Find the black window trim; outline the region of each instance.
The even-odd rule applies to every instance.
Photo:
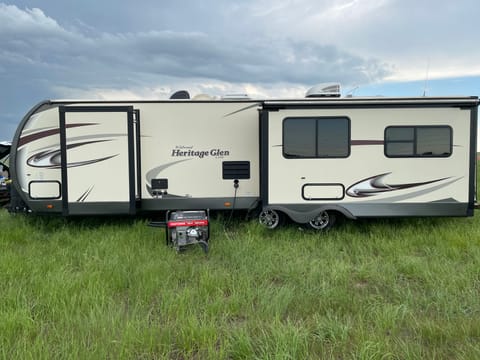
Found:
[[[453,128],[448,125],[392,125],[386,127],[384,131],[384,153],[385,157],[390,158],[446,158],[450,157],[453,153]],[[450,143],[449,152],[446,156],[445,154],[439,155],[431,155],[417,154],[417,129],[421,129],[423,128],[448,128],[450,131]],[[401,140],[387,141],[387,131],[392,128],[413,128],[414,133],[412,140]],[[387,155],[387,145],[390,143],[413,143],[413,155]]]
[[[341,159],[350,157],[351,153],[351,119],[347,116],[287,116],[282,121],[282,154],[284,158],[289,159]],[[347,139],[347,154],[344,156],[295,156],[287,155],[284,150],[285,138],[284,124],[286,120],[291,119],[310,119],[315,120],[315,134],[318,134],[318,120],[326,119],[330,120],[335,119],[347,119],[347,132],[348,130]],[[318,136],[315,135],[315,151],[318,152]]]

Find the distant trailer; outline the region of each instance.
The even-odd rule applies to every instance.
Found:
[[[170,210],[199,210],[258,209],[260,222],[270,228],[276,228],[285,217],[318,229],[329,228],[339,214],[351,219],[366,217],[449,216],[473,216],[476,199],[476,149],[478,97],[361,98],[317,97],[289,100],[251,100],[243,96],[214,100],[201,98],[193,99],[183,92],[179,99],[160,101],[45,101],[34,107],[20,123],[13,140],[10,162],[12,185],[12,210],[66,215],[132,214]]]

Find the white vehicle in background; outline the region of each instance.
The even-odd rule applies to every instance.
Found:
[[[7,186],[10,177],[9,174],[9,155],[11,146],[11,142],[4,141],[0,143],[0,205],[6,204],[9,200],[9,196]]]

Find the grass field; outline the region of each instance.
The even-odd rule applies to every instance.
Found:
[[[254,221],[248,222],[236,220],[226,228],[221,218],[214,220],[210,252],[206,257],[199,247],[179,254],[164,244],[164,230],[148,227],[143,219],[68,219],[13,215],[1,210],[0,218],[0,357],[7,359],[324,359],[479,359],[480,353],[480,217],[466,218],[406,219],[346,222],[328,233],[321,234],[302,230],[292,225],[272,232],[262,228]]]

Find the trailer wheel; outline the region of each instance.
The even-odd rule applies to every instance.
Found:
[[[324,210],[325,211],[320,212],[315,218],[308,222],[309,227],[315,230],[325,230],[332,227],[334,225],[336,218],[335,214],[333,212]]]
[[[283,221],[283,214],[275,210],[271,209],[265,209],[260,212],[259,216],[259,220],[260,224],[261,224],[269,229],[275,229],[281,225]]]

